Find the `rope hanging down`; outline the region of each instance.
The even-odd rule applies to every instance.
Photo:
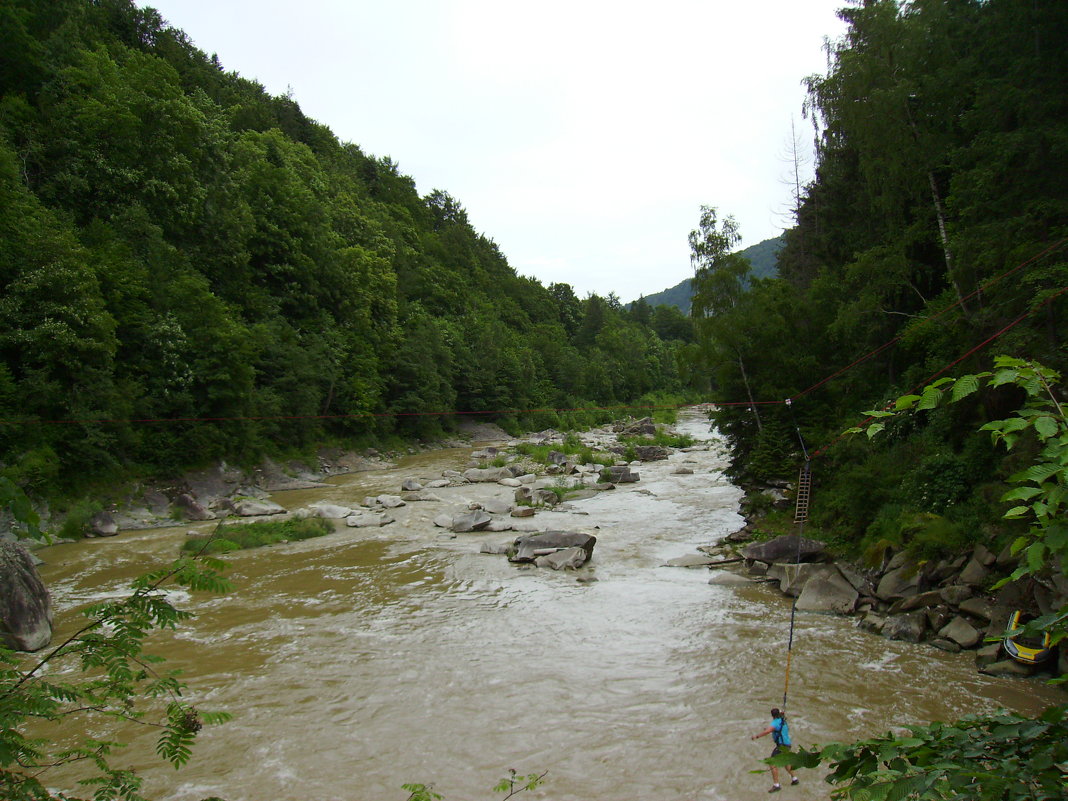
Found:
[[[811,462],[805,442],[794,414],[792,400],[787,398],[785,405],[789,408],[804,458],[804,462],[799,477],[794,521],[800,525],[797,534],[797,548],[795,558],[795,570],[799,570],[801,547],[804,525],[807,520],[811,487]],[[782,705],[782,710],[784,718],[787,709],[792,653],[795,632],[796,610],[799,596],[795,596],[791,608],[789,633]]]

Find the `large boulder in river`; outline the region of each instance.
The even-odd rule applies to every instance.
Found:
[[[768,541],[747,546],[741,552],[744,558],[768,563],[797,562],[812,562],[821,561],[826,558],[826,546],[821,541],[799,537],[795,535],[784,535]]]
[[[971,648],[977,645],[981,638],[981,633],[962,617],[958,616],[954,618],[938,632],[939,636],[952,641],[963,648]]]
[[[820,563],[800,563],[796,564],[776,564],[769,569],[767,575],[771,578],[779,581],[781,591],[788,595],[799,597],[809,582],[817,578],[825,578],[833,574],[841,578],[835,565]]]
[[[338,520],[347,518],[352,515],[354,511],[352,508],[327,502],[317,502],[310,505],[315,515],[323,519]]]
[[[631,423],[621,426],[619,432],[625,436],[655,436],[656,432],[656,426],[651,417],[646,417]]]
[[[883,635],[892,640],[902,640],[915,643],[921,642],[927,629],[927,617],[923,610],[888,616],[883,629]]]
[[[509,558],[511,562],[534,562],[538,557],[547,555],[557,551],[572,548],[581,548],[585,554],[585,561],[591,559],[596,539],[593,535],[576,532],[556,531],[546,532],[518,537],[514,542],[515,553]]]
[[[215,514],[208,510],[202,505],[191,495],[187,493],[183,493],[178,495],[174,500],[174,505],[179,510],[184,519],[192,521],[201,521],[215,519]]]
[[[884,575],[880,581],[876,590],[876,595],[879,599],[889,602],[918,595],[921,577],[918,567],[914,564],[907,563],[892,569]]]
[[[813,578],[805,584],[797,603],[797,610],[841,614],[851,614],[854,610],[859,595],[854,587],[839,573],[835,571]]]
[[[670,452],[668,448],[662,446],[652,445],[642,445],[640,446],[635,446],[635,455],[638,460],[644,462],[663,460],[669,458]]]
[[[93,515],[89,522],[89,535],[95,537],[106,537],[115,536],[119,530],[118,525],[111,513],[107,511],[103,511]]]
[[[471,468],[463,472],[463,478],[472,483],[496,482],[502,479],[513,478],[512,472],[506,468],[490,468],[486,469],[476,468]]]
[[[344,518],[346,526],[353,528],[382,527],[388,524],[394,522],[393,518],[383,513],[361,510],[356,510]]]
[[[488,527],[492,521],[492,517],[483,510],[476,510],[456,516],[452,520],[450,528],[453,532],[460,533],[464,533],[482,530]]]
[[[547,567],[554,570],[571,569],[577,569],[588,561],[588,557],[584,549],[580,547],[571,547],[558,550],[546,555],[540,556],[535,559],[535,565],[539,567]]]
[[[639,481],[639,474],[631,470],[629,466],[625,465],[614,465],[607,468],[609,476],[609,481],[614,484],[629,483],[635,483]]]
[[[0,640],[11,649],[25,651],[35,651],[47,646],[51,639],[53,615],[50,596],[39,575],[28,551],[18,542],[0,540]]]

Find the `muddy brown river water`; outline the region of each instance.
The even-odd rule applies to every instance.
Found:
[[[713,439],[707,448],[641,467],[641,481],[573,504],[571,512],[541,512],[533,519],[541,529],[582,529],[599,536],[593,559],[579,574],[598,579],[579,583],[575,573],[519,568],[502,557],[478,553],[481,543],[508,541],[510,533],[450,535],[430,522],[437,515],[504,490],[494,484],[435,490],[444,503],[412,503],[393,512],[398,521],[380,529],[343,529],[325,538],[236,553],[227,557],[236,588],[230,596],[173,596],[197,616],[176,634],[156,637],[152,649],[183,669],[196,705],[232,712],[232,722],[203,730],[190,763],[178,772],[154,758],[154,731],[127,731],[133,741],[114,764],[138,769],[147,779],[146,794],[162,801],[194,801],[214,794],[231,801],[404,801],[403,782],[431,783],[449,801],[499,798],[490,789],[511,767],[523,774],[548,770],[545,784],[526,797],[575,801],[755,799],[767,796],[767,775],[752,775],[770,749],[769,739],[749,740],[767,724],[768,709],[781,701],[790,604],[774,590],[760,583],[739,588],[708,585],[709,572],[660,566],[740,527],[739,492],[722,477],[723,456]],[[903,725],[1003,708],[1033,714],[1065,696],[1040,682],[978,676],[971,656],[886,640],[856,629],[849,618],[799,615],[788,704],[794,741],[803,744],[872,736]],[[79,607],[124,592],[131,577],[172,560],[189,526],[138,532],[44,549],[42,574],[54,594],[60,628],[73,625]],[[279,493],[273,499],[291,509],[322,499],[351,504],[380,493],[397,494],[405,477],[429,479],[466,464],[471,449],[420,454],[391,469],[336,477],[329,488]],[[811,771],[782,795],[794,800],[828,798],[830,787]],[[692,414],[679,427],[707,440],[707,422]],[[685,460],[694,475],[671,474]]]

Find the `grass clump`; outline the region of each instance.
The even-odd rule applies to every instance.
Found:
[[[189,537],[182,545],[182,551],[197,553],[223,553],[275,544],[281,542],[304,540],[323,536],[334,531],[332,524],[322,518],[308,518],[277,521],[265,521],[247,524],[220,524],[211,535]]]
[[[694,440],[692,436],[685,434],[672,434],[659,429],[653,436],[648,437],[640,436],[620,437],[619,440],[622,444],[629,445],[655,445],[674,448],[683,448],[688,447],[694,444]]]
[[[554,445],[536,445],[532,443],[519,443],[516,447],[517,453],[521,454],[540,464],[550,464],[549,454],[554,451],[563,453],[579,464],[599,464],[608,465],[613,464],[616,458],[613,454],[595,450],[583,444],[577,436],[568,435],[563,443]]]

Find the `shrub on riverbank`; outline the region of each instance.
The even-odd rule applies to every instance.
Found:
[[[676,434],[664,431],[659,429],[653,436],[620,436],[619,440],[621,444],[632,445],[655,445],[673,448],[683,448],[692,446],[695,442],[692,436],[685,434]]]
[[[221,524],[211,535],[190,537],[182,544],[182,550],[194,553],[223,553],[275,544],[281,542],[297,541],[319,537],[333,532],[335,528],[327,521],[320,518],[292,519],[280,521],[266,521],[247,524]]]
[[[579,464],[598,464],[609,465],[614,463],[617,457],[613,454],[596,450],[582,443],[581,439],[573,434],[568,434],[562,443],[551,445],[536,445],[532,443],[519,443],[515,449],[517,453],[524,455],[541,464],[551,464],[549,454],[554,451],[563,453]]]

